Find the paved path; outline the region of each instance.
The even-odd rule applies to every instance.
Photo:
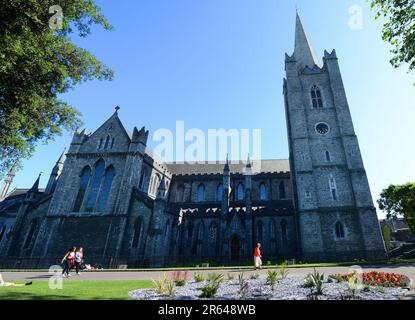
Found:
[[[73,276],[69,280],[73,279],[80,280],[133,280],[158,279],[163,275],[164,271],[143,271],[139,272],[133,271],[107,272],[108,271],[90,272],[85,271],[80,276],[76,276],[72,271]],[[393,272],[406,275],[413,280],[412,283],[412,287],[415,288],[415,264],[408,264],[404,265],[365,266],[361,268],[366,272],[371,271]],[[3,272],[3,276],[6,281],[24,281],[28,280],[41,281],[45,281],[49,279],[51,275],[46,272]],[[247,276],[256,272],[254,271],[234,269],[232,270],[216,270],[194,271],[189,271],[191,276],[196,272],[204,273],[205,274],[214,272],[226,275],[228,273],[234,273],[236,278],[238,272],[243,272]],[[317,270],[327,275],[341,273],[348,273],[350,267],[321,267]],[[313,272],[313,268],[289,268],[289,276],[304,276]],[[262,270],[257,272],[265,275],[268,270]],[[169,270],[167,274],[172,273]]]

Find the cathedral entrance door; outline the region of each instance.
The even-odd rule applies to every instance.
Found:
[[[234,261],[239,260],[240,258],[240,241],[239,237],[235,236],[234,236],[231,241],[231,260]]]

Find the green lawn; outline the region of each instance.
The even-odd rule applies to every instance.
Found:
[[[130,300],[127,292],[137,289],[152,287],[152,280],[147,280],[125,281],[126,280],[104,281],[91,281],[71,280],[63,282],[63,289],[59,290],[60,289],[53,290],[48,287],[48,281],[35,281],[32,286],[18,287],[0,287],[0,300],[104,300]]]

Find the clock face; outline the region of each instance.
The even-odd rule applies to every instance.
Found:
[[[328,133],[330,129],[329,130],[329,126],[325,123],[319,123],[317,124],[316,124],[315,128],[316,132],[322,135],[324,135]]]

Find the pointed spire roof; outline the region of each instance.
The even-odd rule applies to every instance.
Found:
[[[320,64],[314,49],[309,38],[300,18],[298,12],[296,14],[296,20],[295,43],[295,47],[294,56],[296,60],[298,65],[302,67],[309,66],[307,67],[313,68],[315,64],[320,68]]]
[[[39,186],[40,178],[42,174],[41,172],[35,182],[31,188],[28,192],[39,192]]]
[[[65,160],[66,149],[65,147],[62,153],[57,162],[57,164],[63,164]]]
[[[227,154],[226,158],[226,162],[224,167],[224,171],[229,171],[230,170],[229,167],[229,155]]]

